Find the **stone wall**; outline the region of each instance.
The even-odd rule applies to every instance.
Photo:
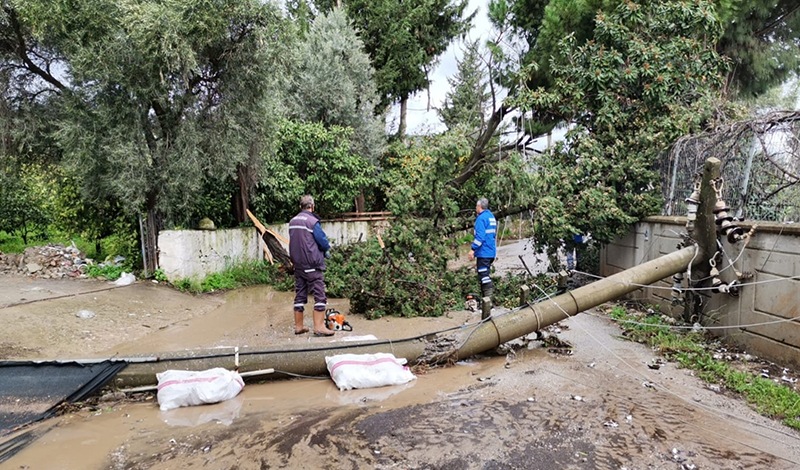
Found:
[[[159,247],[159,266],[164,272],[169,281],[173,283],[183,279],[194,279],[200,281],[210,274],[221,271],[234,264],[264,259],[263,248],[264,244],[255,228],[230,229],[206,231],[202,230],[166,230],[159,233],[158,243]],[[323,221],[321,224],[332,245],[341,245],[364,240],[386,227],[387,221],[331,222]],[[288,239],[288,223],[268,227]]]
[[[757,284],[743,286],[738,297],[722,294],[709,294],[705,297],[704,316],[699,320],[706,326],[722,326],[731,328],[713,331],[751,352],[776,360],[800,365],[800,320],[782,321],[800,316],[800,226],[765,222],[757,224],[755,233],[742,252],[742,243],[733,246],[723,241],[724,256],[720,276],[723,281],[729,282],[737,278],[736,272],[753,274],[745,282]],[[630,233],[604,248],[601,254],[601,275],[607,276],[675,250],[681,240],[679,233],[684,232],[685,217],[652,217],[634,226]],[[660,306],[662,312],[678,317],[683,316],[683,306],[671,304],[672,279],[668,278],[648,288],[634,292],[631,296]],[[752,227],[752,223],[739,223],[747,231]],[[769,322],[779,322],[760,326],[743,326]],[[735,261],[733,267],[729,267],[731,260]]]

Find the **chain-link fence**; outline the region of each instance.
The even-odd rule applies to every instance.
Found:
[[[782,112],[766,115],[754,120],[738,122],[710,133],[687,137],[677,142],[661,166],[662,187],[665,204],[663,211],[664,215],[686,215],[685,199],[689,196],[707,158],[716,156],[721,162],[722,194],[732,213],[740,218],[782,222],[800,222],[800,112]]]

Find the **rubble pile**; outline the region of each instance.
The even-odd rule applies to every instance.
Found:
[[[60,244],[50,244],[45,246],[27,247],[22,254],[0,254],[0,274],[8,274],[23,275],[43,279],[56,279],[66,277],[85,277],[84,272],[87,265],[92,263],[92,260],[86,259],[84,254],[74,245],[67,247]]]

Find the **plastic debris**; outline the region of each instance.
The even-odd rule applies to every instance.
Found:
[[[130,273],[123,272],[120,277],[120,278],[113,282],[114,285],[119,286],[126,286],[131,284],[135,282],[136,279],[134,275]]]
[[[76,313],[76,317],[84,319],[87,319],[95,317],[95,313],[91,311],[87,310],[80,310],[80,311]]]

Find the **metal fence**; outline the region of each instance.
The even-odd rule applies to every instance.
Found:
[[[738,218],[782,222],[800,222],[800,112],[782,112],[766,115],[754,120],[738,122],[709,133],[687,137],[678,141],[661,164],[659,170],[662,177],[662,187],[665,203],[663,215],[684,215],[686,211],[685,199],[690,195],[695,181],[707,158],[716,157],[721,161],[722,195],[731,210]]]

